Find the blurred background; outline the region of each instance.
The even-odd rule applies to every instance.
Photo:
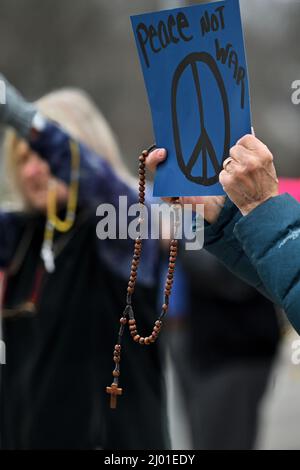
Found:
[[[154,141],[149,108],[130,22],[129,15],[160,9],[197,4],[202,1],[150,0],[110,0],[76,0],[0,0],[0,70],[29,100],[34,100],[51,90],[65,86],[77,86],[89,92],[107,118],[115,132],[127,163],[132,171],[136,171],[136,158],[139,151]],[[250,78],[253,120],[256,133],[273,151],[280,176],[300,177],[300,106],[292,104],[292,82],[300,79],[300,49],[299,44],[300,0],[240,0],[244,26]],[[257,445],[261,448],[300,448],[300,376],[299,365],[293,364],[291,360],[293,342],[296,337],[287,332],[262,413],[261,434]],[[177,394],[172,392],[171,419],[174,445],[177,449],[189,446],[188,436],[184,432],[184,416],[180,414]],[[176,382],[171,370],[170,380]]]
[[[131,170],[135,170],[136,155],[140,149],[153,141],[152,123],[130,22],[129,15],[165,8],[197,4],[202,1],[152,0],[113,0],[109,2],[101,0],[72,1],[68,0],[10,0],[1,0],[0,31],[0,69],[27,97],[33,100],[53,89],[68,85],[81,87],[89,92],[107,117],[116,133]],[[257,133],[274,151],[280,173],[287,176],[300,176],[298,161],[300,137],[299,130],[299,108],[291,103],[291,83],[299,77],[299,40],[300,7],[299,0],[240,0],[244,25],[251,86],[253,121]]]

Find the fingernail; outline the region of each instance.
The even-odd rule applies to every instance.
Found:
[[[165,149],[161,149],[158,151],[158,155],[160,158],[164,158],[166,155],[166,151]]]

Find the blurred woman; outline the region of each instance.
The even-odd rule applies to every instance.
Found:
[[[127,196],[129,204],[136,203],[138,197],[133,189],[133,181],[123,165],[115,139],[106,121],[84,92],[69,89],[57,91],[44,97],[33,106],[28,104],[7,82],[6,105],[0,108],[0,121],[17,129],[6,134],[5,156],[9,173],[22,202],[22,210],[17,213],[0,213],[0,267],[6,272],[6,283],[3,304],[3,325],[7,364],[3,369],[1,388],[1,427],[2,447],[8,449],[66,448],[79,449],[163,449],[169,446],[162,374],[161,354],[158,348],[142,349],[125,335],[122,352],[123,364],[122,384],[124,391],[116,410],[111,410],[104,388],[112,382],[112,354],[118,328],[118,322],[123,310],[134,242],[127,240],[99,240],[96,236],[96,207],[102,203],[111,203],[118,210],[118,196]],[[155,318],[155,302],[156,294],[154,284],[158,262],[158,247],[156,242],[144,240],[145,253],[140,269],[134,300],[141,328],[150,328]]]

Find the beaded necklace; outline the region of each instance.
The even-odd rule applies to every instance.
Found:
[[[179,213],[180,207],[178,198],[172,198],[171,201],[175,214],[175,219],[173,236],[170,242],[170,246],[168,272],[164,290],[164,298],[160,315],[154,324],[153,330],[149,336],[141,336],[138,331],[132,304],[132,297],[134,293],[140,259],[142,248],[142,240],[140,236],[135,240],[133,257],[131,267],[131,271],[127,289],[126,307],[120,319],[120,326],[117,340],[113,354],[113,359],[115,366],[112,373],[113,379],[111,386],[106,387],[106,391],[110,396],[110,408],[115,409],[117,405],[117,397],[122,395],[123,389],[119,387],[121,351],[122,338],[126,327],[128,325],[130,334],[134,342],[142,346],[147,346],[156,342],[160,333],[163,323],[164,318],[167,313],[169,305],[169,301],[172,289],[178,248],[178,241],[177,237],[180,224],[180,218]],[[148,150],[144,150],[139,157],[139,202],[143,209],[145,205],[145,198],[146,168],[145,163],[149,154],[156,146],[152,146]],[[144,221],[141,217],[139,220],[140,224]]]
[[[47,221],[45,226],[44,239],[41,252],[41,256],[44,262],[46,272],[53,273],[55,270],[53,247],[54,235],[55,230],[61,233],[65,233],[69,231],[74,224],[77,204],[78,200],[79,184],[80,156],[80,150],[78,144],[72,140],[70,141],[71,161],[71,173],[69,193],[67,204],[67,210],[65,220],[61,220],[56,213],[57,209],[56,205],[57,199],[56,183],[51,180],[48,191],[47,208]]]

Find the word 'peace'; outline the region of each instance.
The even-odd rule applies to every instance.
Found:
[[[189,27],[189,23],[184,13],[180,12],[176,16],[176,20],[172,14],[167,18],[167,25],[163,20],[159,21],[156,29],[152,24],[148,27],[143,23],[138,24],[136,32],[138,39],[145,62],[148,68],[150,65],[146,45],[149,42],[151,50],[155,53],[160,52],[162,48],[165,49],[170,43],[177,44],[181,39],[186,42],[193,40],[193,36],[187,36],[184,30]],[[175,35],[177,31],[178,35]]]

